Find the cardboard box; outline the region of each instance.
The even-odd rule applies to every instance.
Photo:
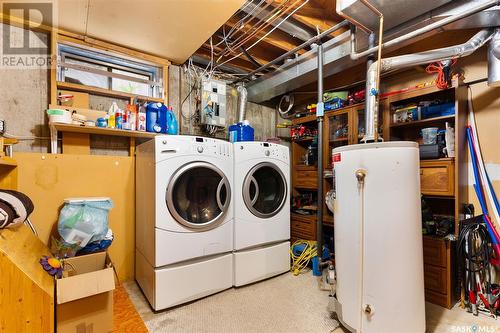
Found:
[[[101,252],[67,259],[66,263],[70,265],[75,270],[71,270],[61,279],[56,279],[56,324],[58,333],[90,333],[111,332],[113,328],[113,291],[115,287],[114,274],[109,258],[105,252]]]

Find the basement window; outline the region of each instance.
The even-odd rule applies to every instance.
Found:
[[[151,64],[142,62],[138,59],[133,59],[122,57],[107,53],[65,44],[58,44],[58,68],[57,73],[59,81],[79,84],[122,92],[150,97],[163,98],[162,68]]]

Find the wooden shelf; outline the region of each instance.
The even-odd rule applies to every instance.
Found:
[[[455,115],[450,115],[448,116],[444,116],[432,118],[421,120],[409,122],[401,123],[395,123],[390,125],[391,128],[406,127],[417,127],[426,125],[439,122],[450,121],[450,122],[455,120]]]
[[[292,142],[297,143],[309,143],[311,142],[316,138],[312,137],[306,137],[308,138],[295,139],[291,139]]]
[[[317,166],[301,165],[295,165],[294,168],[295,170],[306,171],[315,171],[317,170]]]
[[[343,138],[338,138],[331,140],[329,140],[330,143],[339,142],[344,142],[348,141],[348,137],[341,137]]]
[[[88,134],[105,135],[118,136],[134,138],[154,138],[157,134],[155,133],[136,131],[116,129],[96,127],[90,126],[83,126],[71,124],[57,123],[52,123],[49,125],[58,131],[65,132],[79,133]]]
[[[158,102],[162,103],[166,101],[162,98],[157,98],[140,95],[133,94],[111,90],[97,87],[93,87],[79,84],[57,81],[57,88],[60,89],[75,91],[86,92],[86,93],[98,95],[122,99],[132,99],[136,97],[140,100],[145,101],[154,102]]]
[[[315,220],[316,222],[316,214],[308,215],[304,215],[292,212],[291,214],[291,218],[295,218],[294,217],[298,218],[307,219],[314,222]]]
[[[316,122],[317,118],[315,114],[312,114],[298,118],[294,118],[292,121],[293,126],[294,125],[301,124],[309,122]]]
[[[0,159],[0,166],[6,167],[13,168],[17,166],[17,162],[12,158],[8,157],[3,157],[1,158]]]

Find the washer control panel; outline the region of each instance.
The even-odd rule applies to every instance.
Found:
[[[165,155],[179,154],[183,154],[203,156],[215,156],[223,158],[231,158],[233,153],[233,148],[231,143],[222,140],[210,138],[190,136],[172,136],[164,135],[166,136],[156,136],[157,154],[157,159],[163,159]]]
[[[215,156],[230,157],[232,154],[232,147],[230,143],[215,139],[210,138],[198,137],[194,137],[193,147],[194,153],[202,155],[210,155]]]

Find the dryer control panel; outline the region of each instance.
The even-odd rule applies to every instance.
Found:
[[[232,153],[232,147],[230,143],[226,142],[216,139],[200,137],[194,137],[193,148],[192,152],[198,154],[226,157],[231,157]]]
[[[286,162],[288,161],[289,152],[288,148],[282,145],[274,144],[266,142],[261,143],[263,155],[266,157],[275,158],[282,160]]]
[[[235,142],[234,145],[235,153],[235,157],[241,160],[257,158],[268,158],[280,160],[286,163],[289,163],[289,148],[283,145],[265,142]]]

